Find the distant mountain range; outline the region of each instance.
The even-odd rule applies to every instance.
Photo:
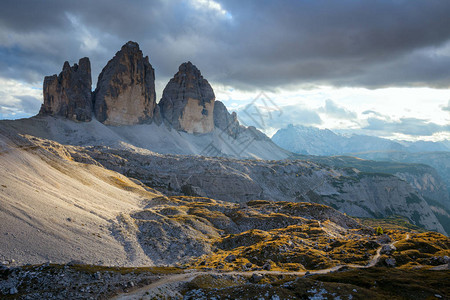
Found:
[[[420,141],[415,142],[403,141],[396,141],[372,136],[362,135],[344,136],[327,129],[320,129],[312,127],[290,125],[278,131],[271,139],[279,146],[298,154],[293,157],[339,167],[353,167],[363,171],[393,174],[407,181],[414,187],[426,198],[439,203],[449,208],[450,178],[450,154],[449,141],[436,142]],[[350,156],[374,161],[364,161],[351,158]],[[432,167],[427,169],[423,164]],[[435,168],[437,174],[432,169]]]
[[[417,152],[425,152],[450,151],[450,147],[448,146],[448,142],[440,142],[418,141],[414,142],[406,141],[395,141],[379,137],[364,135],[358,135],[346,136],[335,133],[328,129],[321,129],[298,125],[289,125],[285,128],[279,129],[271,139],[279,146],[295,153],[311,155],[338,155],[374,151],[394,151]]]

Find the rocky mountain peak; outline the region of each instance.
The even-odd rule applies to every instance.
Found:
[[[163,92],[162,98],[159,104],[162,116],[169,125],[177,130],[182,130],[191,133],[204,133],[211,132],[214,128],[214,105],[215,97],[214,92],[207,80],[203,78],[199,69],[190,62],[186,62],[180,65],[179,70],[169,82]]]
[[[179,67],[178,71],[168,83],[164,90],[160,103],[156,105],[155,80],[154,69],[150,63],[148,56],[144,56],[137,42],[127,41],[103,69],[99,76],[95,92],[91,94],[91,86],[90,63],[88,58],[81,58],[79,63],[72,66],[66,61],[59,76],[46,77],[44,84],[45,101],[40,113],[44,115],[56,115],[65,116],[70,119],[89,121],[93,112],[97,120],[107,125],[119,126],[124,125],[147,124],[154,121],[159,125],[164,121],[170,128],[195,134],[201,134],[210,132],[217,128],[234,138],[247,129],[238,123],[236,112],[230,114],[224,104],[215,100],[215,94],[210,84],[202,75],[200,70],[190,61],[182,63]],[[256,134],[259,140],[266,136],[252,129]]]
[[[150,123],[154,120],[160,124],[159,110],[156,104],[155,81],[154,69],[149,62],[148,56],[144,57],[142,52],[136,42],[128,41],[107,64],[103,69],[99,76],[97,86],[94,95],[94,112],[97,119],[107,125],[129,125],[145,123]]]
[[[126,48],[131,49],[137,49],[135,50],[140,51],[139,48],[139,44],[136,42],[132,41],[128,41],[127,43],[122,46],[122,49]]]
[[[78,64],[75,64],[71,67],[68,61],[64,63],[62,71],[59,75],[45,76],[43,87],[44,102],[40,110],[39,115],[44,115],[61,116],[78,121],[91,121],[92,112],[92,105],[91,88],[92,84],[90,63],[89,58],[85,57],[80,59]]]
[[[196,66],[192,64],[193,63],[189,61],[182,63],[179,67],[179,73],[182,74],[191,74],[195,76],[200,77],[202,76],[200,71]]]
[[[65,61],[63,65],[63,72],[66,71],[70,70],[71,66],[70,68],[70,65],[68,61]],[[77,69],[78,67],[78,65],[76,64],[74,64],[74,69]]]

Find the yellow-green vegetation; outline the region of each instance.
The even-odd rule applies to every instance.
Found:
[[[193,261],[192,268],[213,268],[225,270],[244,270],[261,269],[285,271],[298,271],[323,269],[346,263],[365,265],[375,253],[378,245],[374,240],[357,239],[342,237],[330,237],[327,231],[323,230],[317,222],[313,221],[302,225],[293,225],[282,228],[265,231],[261,230],[250,230],[242,233],[223,236],[215,242],[216,250],[213,254],[201,257]]]
[[[379,225],[376,229],[376,234],[378,235],[382,235],[383,234],[383,230]]]
[[[442,234],[434,232],[426,232],[424,233],[410,233],[410,238],[401,240],[395,244],[396,250],[391,255],[396,261],[396,265],[403,268],[415,268],[425,266],[429,267],[440,265],[447,263],[444,258],[445,256],[450,257],[450,239]]]
[[[368,264],[382,245],[394,242],[397,249],[382,254],[378,265],[385,265],[386,258],[394,258],[397,266],[404,268],[438,265],[446,256],[450,256],[448,238],[438,233],[417,233],[402,224],[407,222],[402,219],[389,219],[381,220],[364,219],[363,223],[376,226],[371,229],[326,206],[312,203],[273,202],[264,200],[249,201],[245,207],[201,197],[171,197],[160,200],[171,206],[159,210],[158,212],[173,221],[195,229],[202,233],[203,241],[212,245],[211,251],[192,259],[186,266],[190,268],[206,270],[239,271],[265,270],[278,271],[300,271],[325,269],[339,265],[351,264],[364,266]]]
[[[153,198],[160,193],[153,189],[143,185],[139,182],[135,182],[124,176],[120,176],[120,177],[116,175],[104,177],[105,181],[107,181],[112,185],[116,187],[124,190],[133,192],[139,194],[144,197],[151,198],[149,199]],[[95,172],[95,166],[87,165],[86,168],[88,168],[91,172]]]
[[[449,271],[406,270],[379,268],[372,268],[361,270],[352,270],[350,271],[311,276],[312,280],[320,281],[324,283],[331,283],[346,284],[362,288],[371,294],[371,299],[446,299],[450,294],[450,280]]]
[[[400,216],[390,216],[390,217],[378,219],[372,218],[355,218],[364,225],[374,228],[381,227],[384,231],[389,230],[395,230],[414,231],[425,232],[426,230],[422,228],[412,224],[404,217]]]
[[[248,277],[248,283],[240,284],[241,278],[237,277],[233,280],[228,278],[221,281],[208,278],[199,279],[186,287],[183,292],[188,300],[203,297],[207,299],[213,298],[218,299],[375,299],[447,299],[450,294],[450,278],[448,271],[404,270],[381,268],[370,268],[372,269],[354,270],[304,277],[265,274],[256,282]],[[210,283],[214,286],[209,287],[206,283]],[[228,283],[221,285],[215,282],[224,283]]]
[[[104,272],[110,272],[122,274],[127,274],[131,273],[138,274],[142,273],[161,274],[172,274],[181,273],[182,269],[174,267],[153,266],[151,267],[117,267],[105,266],[93,265],[79,264],[75,264],[70,267],[75,270],[89,273]],[[55,268],[62,268],[64,265],[57,265],[51,264],[50,267]]]
[[[134,190],[133,187],[131,187],[129,183],[126,182],[122,179],[116,176],[110,176],[109,178],[111,183],[117,187],[118,187],[125,190],[130,191]]]
[[[212,274],[210,275],[201,275],[196,277],[187,284],[187,289],[200,289],[204,288],[211,289],[217,289],[231,287],[246,283],[246,280],[242,277],[229,276],[223,275],[220,276]]]

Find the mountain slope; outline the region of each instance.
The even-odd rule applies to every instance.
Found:
[[[392,174],[407,182],[427,200],[442,224],[446,224],[446,231],[450,230],[450,152],[429,152],[411,153],[416,151],[425,150],[446,149],[445,143],[392,141],[376,137],[356,135],[349,137],[336,134],[329,130],[323,130],[311,127],[289,125],[286,129],[280,129],[273,137],[275,143],[299,154],[293,155],[291,159],[301,159],[343,168],[356,168],[363,172]],[[318,155],[341,155],[347,153],[352,156],[315,156]],[[308,153],[315,155],[304,155]]]
[[[110,228],[114,223],[118,214],[135,210],[141,207],[143,198],[151,199],[159,195],[147,190],[123,176],[94,164],[82,164],[71,161],[63,148],[54,148],[60,152],[59,158],[19,137],[0,129],[0,180],[1,184],[0,203],[0,227],[1,235],[0,252],[2,261],[13,258],[19,263],[66,262],[72,260],[80,260],[88,263],[117,265],[132,264],[138,265],[153,263],[148,257],[138,255],[131,259],[119,241],[111,233]]]
[[[252,209],[232,203],[197,197],[176,197],[168,198],[136,181],[106,169],[82,151],[80,147],[64,146],[52,141],[39,139],[29,136],[20,136],[0,128],[0,235],[2,239],[0,246],[0,260],[18,264],[51,262],[64,263],[74,260],[92,264],[120,266],[157,265],[181,263],[198,256],[212,253],[212,245],[222,234],[239,233],[254,229],[267,230],[284,227],[288,224],[307,224],[311,219],[328,220],[340,228],[361,228],[359,223],[332,208],[314,204],[303,205],[281,216],[258,209]]]
[[[370,151],[368,152],[355,153],[352,155],[366,159],[371,159],[371,160],[392,162],[407,163],[425,164],[435,168],[445,183],[450,193],[450,151],[433,152],[429,152],[411,153],[403,151]]]
[[[410,163],[404,163],[392,161],[377,161],[362,159],[350,156],[324,156],[302,155],[294,155],[292,158],[305,160],[342,168],[355,168],[362,172],[375,173],[384,173],[394,175],[407,182],[424,196],[440,203],[445,206],[450,206],[450,201],[446,184],[441,178],[435,169],[426,164]]]
[[[251,200],[263,199],[275,201],[314,202],[329,205],[352,216],[367,217],[382,217],[397,214],[407,217],[411,222],[429,229],[445,232],[428,205],[421,196],[417,194],[411,186],[394,176],[385,174],[365,173],[349,169],[341,169],[304,161],[268,161],[170,155],[163,155],[137,148],[131,149],[117,149],[99,146],[77,147],[76,154],[71,159],[86,161],[86,157],[110,169],[139,180],[147,185],[170,195],[204,196],[225,201],[241,203]],[[30,140],[38,147],[47,145],[50,141],[34,138]]]
[[[48,117],[36,117],[18,120],[0,120],[0,126],[19,133],[23,133],[56,141],[64,144],[86,146],[107,146],[122,149],[132,149],[136,147],[147,149],[151,151],[163,154],[197,155],[212,156],[225,156],[247,158],[266,159],[266,160],[287,158],[291,153],[277,146],[264,134],[250,127],[241,129],[235,138],[224,131],[216,127],[212,132],[204,134],[190,134],[186,132],[175,130],[163,124],[147,124],[128,126],[107,126],[94,119],[90,122],[75,122],[61,118]]]

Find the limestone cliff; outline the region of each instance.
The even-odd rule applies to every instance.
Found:
[[[169,82],[164,90],[162,98],[159,104],[162,116],[169,126],[177,130],[181,130],[190,133],[207,133],[213,131],[214,127],[214,105],[215,97],[214,92],[207,80],[203,78],[200,71],[190,61],[179,66],[179,70]]]
[[[107,125],[131,125],[145,123],[151,123],[154,119],[156,123],[160,123],[159,109],[156,104],[155,83],[154,69],[149,62],[148,56],[144,57],[137,43],[130,41],[124,45],[108,63],[103,69],[98,79],[97,87],[94,94],[94,112],[97,119],[101,122]]]
[[[229,113],[225,105],[220,101],[215,101],[214,108],[214,125],[232,137],[236,137],[239,133],[243,131],[244,129],[239,123],[236,112]]]
[[[92,84],[90,63],[89,58],[86,57],[79,60],[79,63],[72,66],[72,68],[67,60],[64,64],[63,69],[59,76],[55,75],[45,77],[43,85],[43,90],[44,102],[40,110],[39,115],[48,115],[65,117],[72,120],[83,121],[91,121],[92,107],[91,88]]]

